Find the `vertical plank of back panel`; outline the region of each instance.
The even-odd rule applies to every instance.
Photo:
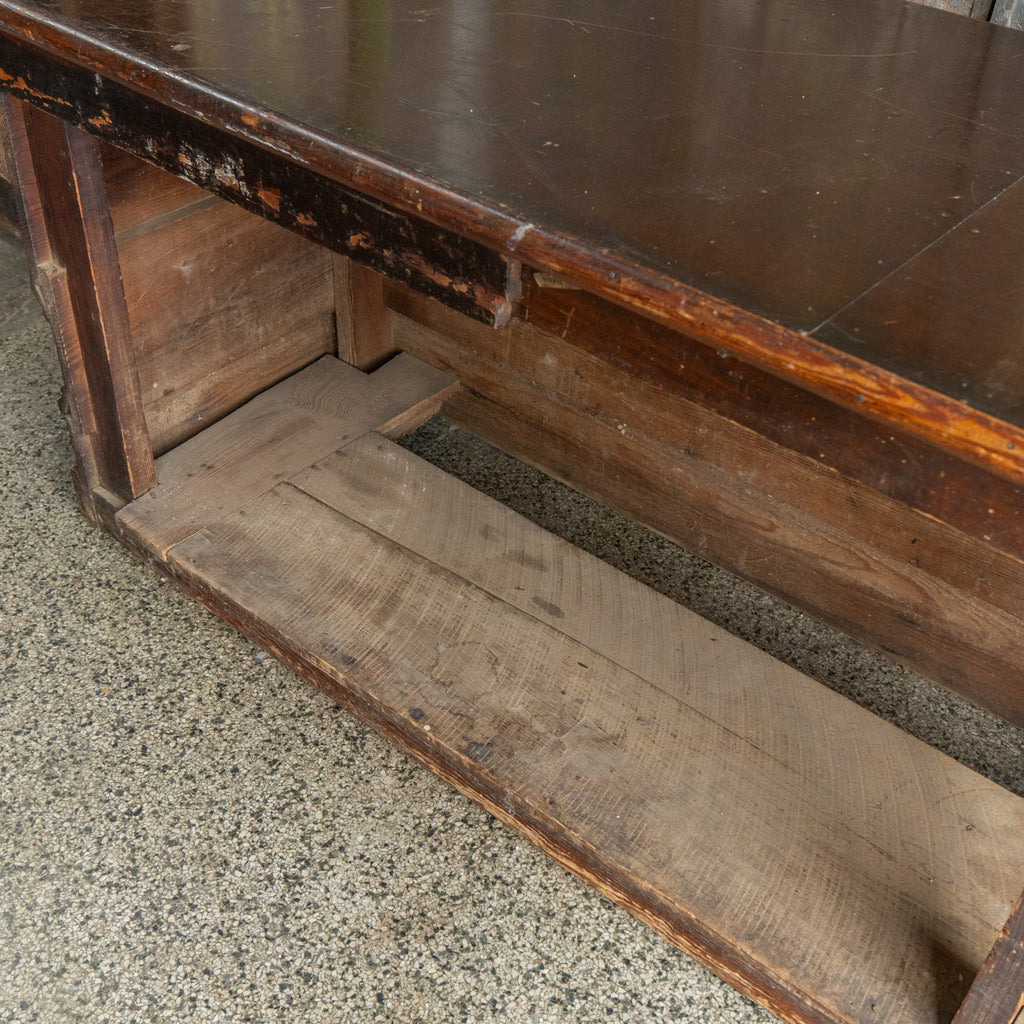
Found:
[[[154,451],[160,455],[262,391],[321,356],[335,352],[333,279],[330,254],[301,238],[229,204],[217,201],[215,206],[201,206],[117,238],[141,390]]]

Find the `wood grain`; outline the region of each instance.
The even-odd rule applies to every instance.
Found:
[[[115,234],[119,240],[150,230],[153,225],[170,220],[202,205],[214,205],[218,200],[193,184],[169,174],[121,149],[101,142],[100,152],[111,210],[111,218]]]
[[[1024,1016],[1024,896],[1021,896],[954,1020],[954,1024],[1017,1024]]]
[[[550,335],[516,323],[501,333],[478,330],[427,301],[391,288],[388,301],[397,310],[393,328],[399,345],[457,376],[465,387],[446,412],[477,434],[864,641],[1015,723],[1024,723],[1024,624],[1019,616],[1024,573],[1020,563],[926,515],[917,512],[702,407],[645,382]]]
[[[332,457],[296,482],[317,492],[315,500],[289,484],[277,487],[170,551],[171,568],[187,586],[414,753],[577,872],[771,1008],[795,1020],[931,1022],[953,1014],[1019,890],[1017,847],[1024,832],[1024,802],[653,594],[638,600],[636,585],[528,524],[371,438],[351,453]],[[366,493],[392,472],[380,507]],[[345,512],[372,519],[381,532],[353,520]],[[574,635],[580,624],[594,645]]]
[[[158,486],[117,514],[117,527],[124,535],[142,539],[142,550],[161,560],[171,546],[366,431],[409,428],[428,416],[457,385],[450,377],[404,354],[368,377],[328,356],[261,395],[232,414],[157,460]]]
[[[160,455],[271,385],[321,356],[335,352],[334,299],[331,254],[278,227],[214,198],[214,206],[201,205],[156,222],[150,229],[125,235],[117,242],[141,391],[154,452]],[[155,192],[158,197],[168,175],[161,174]]]
[[[340,359],[363,370],[371,370],[395,353],[396,349],[389,317],[384,302],[383,280],[380,275],[344,257],[334,258],[338,344],[338,355]]]
[[[825,400],[792,382],[760,370],[696,338],[645,319],[577,289],[537,284],[538,275],[526,274],[519,315],[530,326],[593,355],[658,390],[687,399],[916,510],[921,511],[1020,559],[1024,558],[1024,514],[1018,485],[928,444],[893,423],[883,423]],[[979,310],[978,339],[969,355],[955,339],[956,328],[928,324],[925,309],[919,310],[922,333],[930,336],[931,345],[918,338],[919,372],[928,364],[924,352],[946,349],[973,365],[985,361],[973,353],[990,345],[1000,323],[1009,334],[1013,320],[1005,305],[995,312]],[[963,303],[976,308],[977,284],[964,269]],[[873,322],[880,325],[896,316],[898,303],[890,303]],[[977,251],[971,265],[983,274],[984,258]],[[898,347],[892,336],[886,340],[891,355]],[[1012,376],[1004,382],[1006,392],[1013,392]],[[1012,348],[1008,337],[1001,339],[1004,350]],[[904,327],[908,339],[915,328]],[[906,369],[915,360],[902,359]]]
[[[68,392],[76,405],[75,422],[89,436],[82,439],[79,467],[89,479],[88,488],[101,486],[125,501],[146,491],[155,480],[151,448],[132,350],[129,324],[96,140],[30,105],[11,103],[8,110],[39,284],[58,339]]]

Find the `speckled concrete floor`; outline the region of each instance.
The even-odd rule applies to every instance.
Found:
[[[50,335],[29,290],[18,246],[0,236],[0,641],[0,1020],[47,1022],[462,1022],[735,1022],[773,1019],[420,769],[186,598],[80,518],[69,484],[69,441],[57,411],[57,371]],[[1020,733],[963,705],[741,584],[435,421],[407,443],[550,523],[718,621],[861,700],[1002,782],[1024,793],[1024,744]]]

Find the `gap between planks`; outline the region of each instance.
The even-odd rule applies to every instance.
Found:
[[[288,381],[165,457],[160,494],[126,507],[121,525],[193,589],[259,626],[263,635],[370,708],[410,750],[448,778],[472,780],[464,788],[523,834],[554,836],[563,862],[770,1007],[796,1020],[932,1022],[950,1019],[1020,893],[1024,801],[370,432],[378,400],[356,400],[382,371],[425,366],[403,356],[368,377],[323,361],[302,382]],[[340,404],[320,391],[323,373],[355,382]],[[301,452],[281,438],[294,436],[298,416]]]

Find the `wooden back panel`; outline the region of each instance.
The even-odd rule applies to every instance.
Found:
[[[336,349],[334,318],[334,268],[330,254],[301,238],[112,147],[103,146],[103,161],[142,397],[154,453],[161,454],[299,368]]]

